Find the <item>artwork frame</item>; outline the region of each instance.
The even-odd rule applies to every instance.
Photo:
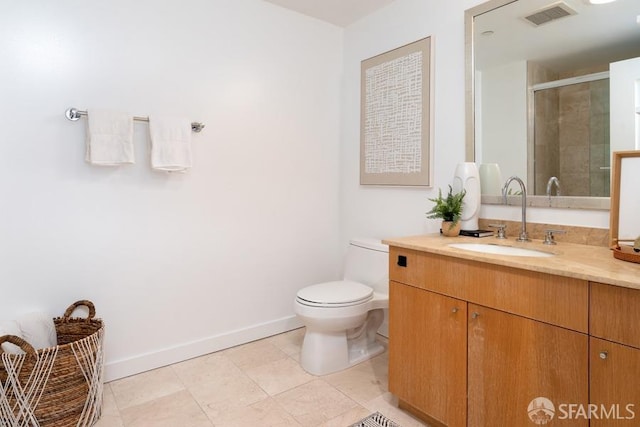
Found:
[[[640,176],[640,150],[631,150],[627,151],[617,151],[612,153],[611,207],[610,214],[610,248],[616,248],[621,244],[628,245],[640,236],[640,227],[637,223],[637,215],[640,210],[640,199],[637,195],[637,183]]]
[[[433,130],[433,60],[432,37],[430,36],[361,61],[360,185],[401,186],[431,187],[433,178],[432,160],[433,156],[432,138]]]

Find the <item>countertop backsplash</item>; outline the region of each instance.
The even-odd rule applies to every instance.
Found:
[[[609,237],[609,229],[582,227],[552,224],[532,223],[527,222],[527,231],[529,232],[530,238],[534,239],[543,240],[545,235],[545,230],[563,230],[567,232],[554,234],[555,241],[559,243],[563,242],[596,246],[608,247]],[[508,238],[514,238],[519,234],[521,226],[521,221],[513,221],[479,218],[479,228],[485,230],[495,230],[495,228],[489,227],[489,224],[506,224],[506,234]]]

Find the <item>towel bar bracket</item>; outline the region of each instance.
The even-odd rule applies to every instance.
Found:
[[[81,115],[77,109],[75,108],[70,108],[66,110],[65,115],[68,120],[72,121],[76,121],[80,119]]]
[[[88,115],[87,111],[83,111],[72,107],[66,110],[65,115],[66,118],[71,121],[75,121],[79,120],[81,116],[85,116]],[[191,127],[192,131],[197,133],[201,132],[205,125],[200,122],[192,122]],[[135,116],[132,118],[136,121],[148,122],[150,118],[146,117],[141,117]]]

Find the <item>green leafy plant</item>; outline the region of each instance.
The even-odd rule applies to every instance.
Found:
[[[449,191],[446,197],[443,197],[441,189],[439,188],[438,197],[430,199],[429,200],[435,203],[435,204],[430,211],[426,213],[428,219],[441,219],[444,221],[452,221],[451,227],[455,226],[459,220],[460,220],[463,206],[463,200],[466,194],[466,190],[463,189],[460,193],[453,194],[453,190],[451,185],[449,185]]]

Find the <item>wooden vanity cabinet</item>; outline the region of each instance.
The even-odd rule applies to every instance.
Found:
[[[598,418],[591,417],[591,427],[637,426],[640,418],[640,350],[631,347],[596,338],[590,337],[590,385],[591,403],[598,406]]]
[[[421,252],[390,247],[390,341],[389,388],[400,400],[401,406],[422,417],[435,426],[463,427],[523,426],[531,424],[527,414],[528,405],[534,398],[543,397],[559,402],[588,403],[588,283],[583,281]],[[554,419],[554,425],[588,426],[588,421],[564,420]]]
[[[589,335],[633,347],[640,348],[640,303],[640,290],[632,289],[592,282],[590,282],[590,308]]]
[[[409,406],[405,408],[428,420],[435,425],[466,426],[467,334],[467,303],[459,300],[441,295],[411,286],[392,281],[390,285],[389,376],[389,389]]]
[[[590,385],[591,403],[598,405],[599,417],[591,419],[591,427],[637,426],[640,421],[640,353],[640,309],[640,291],[591,282],[590,316]]]
[[[528,405],[534,398],[545,397],[554,402],[574,402],[586,405],[588,401],[588,367],[587,363],[588,335],[469,303],[468,346],[468,426],[523,426],[532,425],[527,412]],[[588,426],[588,420],[562,420],[555,418],[552,425]]]

